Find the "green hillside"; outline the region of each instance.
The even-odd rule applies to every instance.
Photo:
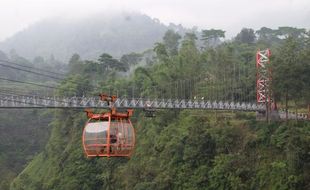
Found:
[[[0,189],[9,189],[10,182],[16,177],[39,152],[43,150],[48,140],[50,132],[49,124],[52,119],[52,114],[44,112],[43,113],[38,110],[7,110],[1,109],[0,120],[1,120],[0,127],[1,132],[0,135]]]
[[[73,110],[55,110],[53,119],[49,124],[51,131],[50,137],[45,147],[11,183],[10,190],[107,189],[219,189],[310,189],[310,125],[309,121],[290,121],[272,122],[256,121],[255,113],[182,110],[158,110],[155,118],[146,118],[141,110],[136,110],[133,120],[137,135],[136,149],[131,158],[99,158],[87,159],[83,153],[81,138],[83,127],[87,119],[83,111]],[[166,84],[172,81],[185,80],[194,76],[207,76],[214,79],[214,88],[225,88],[220,84],[230,84],[235,81],[240,81],[234,84],[253,90],[247,91],[249,98],[255,94],[255,53],[257,49],[271,47],[273,52],[272,63],[274,70],[274,89],[278,102],[283,105],[287,102],[290,109],[306,108],[310,101],[310,66],[309,62],[310,54],[309,33],[293,28],[280,28],[269,32],[259,31],[257,37],[252,29],[243,29],[233,41],[220,43],[224,31],[205,30],[201,32],[203,36],[197,36],[193,33],[187,33],[182,37],[174,31],[166,32],[162,41],[154,45],[155,56],[145,66],[136,68],[129,76],[123,74],[137,61],[129,63],[128,59],[118,60],[104,52],[96,61],[84,61],[77,55],[72,56],[69,65],[69,76],[60,84],[57,96],[92,95],[108,91],[114,92],[134,84],[144,94],[149,95],[151,86],[159,87],[160,91],[152,92],[151,96],[169,95],[170,89]],[[209,93],[212,89],[201,89],[198,85],[203,83],[206,78],[200,78],[192,92],[184,92],[184,98],[190,98],[194,95],[198,96],[203,91]],[[197,38],[203,38],[204,48],[197,48]],[[232,96],[228,91],[219,95],[224,99]],[[241,96],[243,92],[237,92],[234,96]],[[281,36],[288,36],[284,40]]]

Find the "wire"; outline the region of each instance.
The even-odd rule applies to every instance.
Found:
[[[38,75],[47,77],[58,80],[65,80],[65,78],[61,78],[45,74],[33,71],[27,70],[12,66],[4,64],[2,64],[0,63],[0,66],[7,67],[13,69],[22,71]],[[36,67],[24,66],[10,61],[2,60],[0,58],[0,62],[5,62],[8,63],[16,65],[27,68],[35,69],[41,71],[59,75],[66,76],[66,75],[53,72],[47,71],[42,69],[34,68]],[[71,81],[71,83],[80,85],[84,83],[79,82]],[[95,88],[98,89],[100,88]]]
[[[13,92],[21,93],[25,93],[33,95],[38,94],[46,94],[47,90],[40,90],[36,89],[32,90],[30,89],[24,89],[16,88],[12,87],[14,88],[2,87],[1,85],[0,91]],[[50,92],[54,91],[52,90],[48,91]]]
[[[38,75],[47,77],[58,80],[65,80],[65,78],[61,78],[45,74],[33,71],[27,70],[12,66],[4,64],[2,64],[0,63],[0,66],[7,67],[13,69],[22,71]],[[55,74],[66,76],[63,74],[61,74],[53,72],[47,71],[42,69],[34,68],[36,67],[25,66],[9,61],[1,60],[0,58],[0,62],[5,62],[8,63],[16,65],[27,68],[35,69],[41,71],[50,73]],[[71,83],[80,85],[84,83],[79,82],[71,81]],[[95,88],[98,89],[100,88]]]
[[[8,91],[4,90],[4,92],[1,88],[0,93],[0,94],[13,96],[17,96],[32,97],[38,97],[41,98],[39,97],[43,95],[35,94],[25,94],[21,92]]]
[[[0,63],[0,66],[7,67],[13,69],[30,73],[42,76],[47,77],[54,79],[63,81],[66,78],[62,78],[50,75],[37,72],[29,70],[27,70],[16,67],[10,65],[2,64]],[[56,89],[56,87],[48,86],[46,85],[29,82],[25,82],[16,80],[1,78],[0,79],[1,80],[5,80],[7,81],[20,83],[29,84],[42,87],[51,88]],[[48,71],[41,69],[40,69],[33,67],[21,65],[13,62],[4,60],[0,60],[0,62],[10,63],[11,64],[17,65],[21,67],[29,68],[34,69],[41,71],[50,73],[55,74],[59,74],[57,73]],[[80,85],[84,83],[79,82],[71,81],[71,83]],[[64,76],[66,75],[60,74],[58,75],[62,75]]]
[[[52,74],[55,74],[64,76],[66,75],[62,73],[58,73],[50,71],[49,71],[42,69],[34,67],[22,65],[20,64],[18,64],[14,62],[0,59],[0,62],[8,63],[11,64],[26,68],[30,69],[34,69],[40,71]]]
[[[45,74],[33,71],[23,69],[9,65],[3,64],[0,63],[0,66],[7,67],[13,69],[22,71],[38,75],[47,77],[58,80],[64,80],[64,78],[61,78]],[[12,64],[17,65],[21,67],[29,68],[39,70],[45,72],[56,74],[59,74],[57,73],[56,73],[33,67],[21,65],[13,62],[4,60],[0,60],[0,62],[3,62]],[[0,78],[2,80],[6,80],[8,81],[22,83],[29,84],[37,86],[51,88],[56,88],[54,87],[48,86],[40,84],[38,84],[30,82],[26,82],[14,80],[8,79]],[[77,84],[81,84],[83,83],[72,81],[71,82],[72,83]],[[166,84],[161,87],[165,87],[170,84]],[[101,88],[95,87],[95,89],[99,89]],[[151,86],[154,87],[155,85]],[[161,85],[156,85],[159,86]],[[181,90],[182,92],[182,89]]]
[[[9,79],[4,78],[0,77],[0,80],[3,80],[13,82],[25,84],[28,84],[36,86],[49,88],[54,89],[58,89],[56,87],[52,86],[51,86],[40,84],[29,82],[22,81]]]
[[[38,75],[47,77],[58,80],[64,80],[64,78],[55,77],[50,75],[40,73],[28,70],[26,70],[16,67],[8,65],[2,64],[0,62],[0,66],[6,67],[17,70],[26,72]]]

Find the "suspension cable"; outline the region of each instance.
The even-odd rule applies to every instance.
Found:
[[[40,71],[48,73],[53,74],[64,76],[66,75],[62,73],[58,73],[42,69],[30,66],[28,66],[16,63],[11,61],[5,60],[0,59],[0,62],[8,63],[11,64],[22,67],[30,69],[34,69]]]

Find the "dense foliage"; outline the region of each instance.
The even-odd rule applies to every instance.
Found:
[[[141,119],[136,123],[138,139],[135,153],[131,159],[107,159],[103,158],[93,159],[86,159],[81,148],[81,128],[84,116],[79,113],[70,113],[60,112],[58,117],[53,123],[54,127],[48,144],[43,152],[35,158],[11,185],[11,189],[305,189],[309,188],[309,144],[310,128],[309,123],[274,124],[256,123],[253,116],[238,115],[238,118],[223,116],[220,112],[215,119],[213,113],[186,111],[181,113],[167,112],[160,112],[155,119]],[[252,118],[252,122],[246,121],[242,118]]]
[[[0,172],[0,189],[9,189],[10,182],[16,177],[35,156],[37,154],[43,149],[47,142],[49,137],[50,130],[49,123],[52,119],[52,113],[41,112],[38,110],[1,110],[0,119],[1,120],[0,127]]]

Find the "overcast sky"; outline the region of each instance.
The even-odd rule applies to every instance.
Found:
[[[1,26],[0,33],[0,41],[1,41],[17,32],[38,21],[47,18],[56,17],[60,18],[83,17],[101,12],[114,11],[136,11],[147,14],[153,18],[157,18],[163,23],[168,24],[171,22],[188,27],[198,26],[199,29],[214,28],[218,28],[226,30],[229,36],[234,35],[244,27],[249,27],[257,29],[263,26],[274,28],[281,26],[289,26],[310,28],[310,0],[0,0],[0,22]]]

